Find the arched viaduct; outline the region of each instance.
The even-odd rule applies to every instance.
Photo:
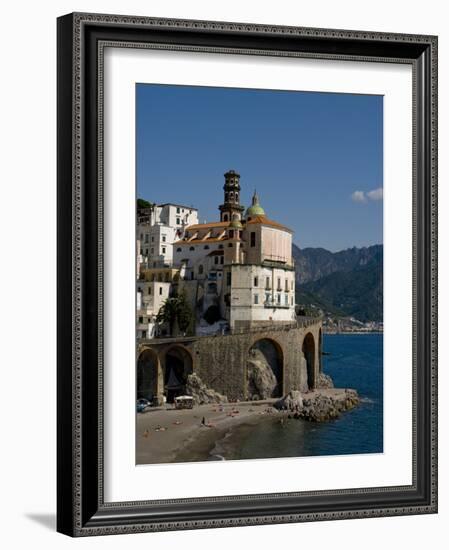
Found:
[[[249,396],[247,373],[247,362],[253,353],[266,353],[271,359],[278,383],[275,396],[280,396],[296,389],[302,391],[315,388],[321,368],[322,325],[320,319],[304,320],[296,326],[259,328],[237,334],[148,340],[140,342],[137,347],[137,397],[157,397],[161,400],[163,394],[170,402],[175,396],[184,393],[187,376],[194,371],[207,386],[228,397],[230,401],[247,400]]]

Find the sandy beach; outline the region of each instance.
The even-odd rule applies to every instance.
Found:
[[[216,442],[225,437],[228,432],[244,424],[250,424],[261,421],[262,418],[271,417],[277,413],[272,404],[275,400],[270,401],[244,402],[236,404],[210,405],[212,404],[198,406],[192,409],[178,410],[169,407],[152,409],[137,415],[137,437],[136,460],[137,464],[180,462],[199,460],[207,460]]]
[[[226,440],[233,439],[237,431],[245,432],[261,422],[285,421],[286,413],[278,411],[272,406],[276,399],[271,400],[221,404],[212,404],[197,406],[192,409],[176,410],[170,406],[151,409],[137,415],[136,431],[137,435],[136,450],[136,464],[145,464],[200,461],[215,459],[220,460],[220,450],[227,448]],[[311,397],[318,394],[338,396],[345,393],[344,389],[325,389],[305,394]]]

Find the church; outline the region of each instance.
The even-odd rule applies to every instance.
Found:
[[[224,201],[218,208],[220,216],[219,221],[186,226],[183,237],[173,243],[173,266],[180,269],[179,288],[185,290],[195,308],[204,314],[212,306],[218,307],[222,318],[227,321],[231,332],[274,323],[290,323],[295,321],[295,274],[292,256],[292,230],[269,218],[261,204],[258,195],[254,192],[251,205],[246,211],[240,202],[240,175],[233,170],[224,173]]]

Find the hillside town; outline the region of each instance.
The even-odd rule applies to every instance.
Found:
[[[353,317],[336,318],[334,317],[325,315],[322,320],[323,324],[323,332],[327,334],[345,334],[343,333],[356,334],[383,333],[383,322],[377,321],[373,321],[363,322]]]
[[[295,273],[292,255],[292,230],[266,216],[256,191],[252,198],[252,204],[245,210],[240,201],[240,175],[232,169],[225,174],[223,203],[219,207],[219,220],[207,223],[199,223],[198,211],[190,206],[169,203],[160,205],[148,203],[138,206],[137,215],[137,338],[148,339],[160,336],[174,336],[180,333],[202,334],[251,329],[266,323],[295,323]],[[179,318],[173,323],[159,313],[174,296],[182,297],[193,317],[185,326],[180,326]]]
[[[337,316],[321,309],[321,308],[312,304],[307,307],[299,305],[296,306],[296,311],[297,315],[308,315],[306,316],[321,318],[323,329],[323,333],[328,334],[358,334],[383,333],[384,326],[383,321],[362,321],[352,316]]]

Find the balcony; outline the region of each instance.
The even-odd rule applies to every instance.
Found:
[[[293,260],[292,258],[291,263],[287,263],[284,258],[280,258],[278,259],[274,256],[270,258],[265,257],[262,261],[262,264],[267,267],[278,268],[286,269],[292,271],[295,269],[295,265]]]
[[[265,308],[276,309],[288,309],[293,307],[295,306],[286,305],[281,303],[277,303],[272,301],[265,301],[263,304]]]

